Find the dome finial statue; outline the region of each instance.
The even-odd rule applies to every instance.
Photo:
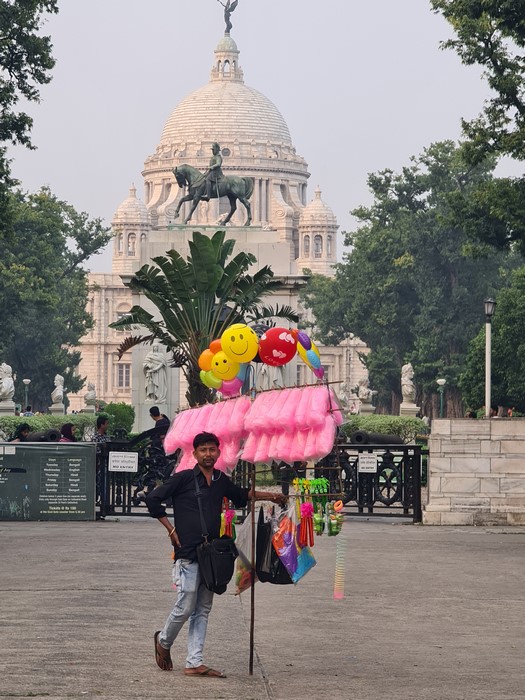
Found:
[[[230,18],[232,13],[236,8],[238,4],[238,0],[232,0],[234,1],[228,0],[225,4],[220,0],[217,1],[224,7],[224,17],[226,25],[225,34],[229,35],[233,25],[232,24]]]

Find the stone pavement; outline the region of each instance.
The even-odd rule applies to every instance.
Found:
[[[156,668],[153,655],[153,632],[161,626],[172,604],[168,539],[156,520],[138,519],[87,523],[0,523],[0,698],[100,698],[106,700],[158,699],[311,700],[347,698],[354,700],[514,700],[525,698],[525,528],[435,528],[382,520],[348,519],[341,539],[324,537],[315,542],[316,567],[296,586],[256,586],[256,652],[254,676],[248,675],[250,593],[236,597],[229,592],[215,599],[207,641],[206,663],[227,670],[228,679],[185,678],[181,672],[184,662],[184,640],[173,648],[175,670],[169,674]],[[345,599],[333,600],[335,555],[338,539],[346,558]]]

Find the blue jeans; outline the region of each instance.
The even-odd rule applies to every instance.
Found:
[[[203,651],[206,635],[209,615],[213,600],[213,592],[209,591],[201,581],[198,563],[183,559],[177,559],[173,568],[173,581],[177,588],[177,599],[174,607],[167,619],[164,627],[159,636],[159,641],[162,647],[170,649],[184,624],[189,617],[188,640],[188,654],[186,660],[186,668],[194,668],[200,666],[203,662]]]

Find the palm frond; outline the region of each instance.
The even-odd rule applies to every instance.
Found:
[[[246,323],[255,322],[264,319],[277,318],[286,320],[293,323],[297,323],[299,321],[300,317],[296,311],[291,307],[287,305],[280,306],[276,305],[275,307],[269,306],[259,306],[255,312],[251,313],[246,316]]]
[[[136,346],[144,343],[151,342],[155,339],[153,335],[149,335],[147,336],[129,336],[124,339],[120,344],[117,349],[118,359],[121,360],[124,354]]]
[[[185,352],[181,348],[177,348],[172,351],[172,359],[168,366],[175,368],[181,368],[187,365],[189,362],[188,358]]]

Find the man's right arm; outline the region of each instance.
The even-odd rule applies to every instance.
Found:
[[[146,504],[151,516],[158,519],[160,523],[164,526],[168,533],[171,543],[176,547],[180,547],[180,542],[175,527],[167,517],[166,510],[164,503],[173,496],[179,480],[177,476],[172,476],[165,483],[159,486],[146,496]]]

